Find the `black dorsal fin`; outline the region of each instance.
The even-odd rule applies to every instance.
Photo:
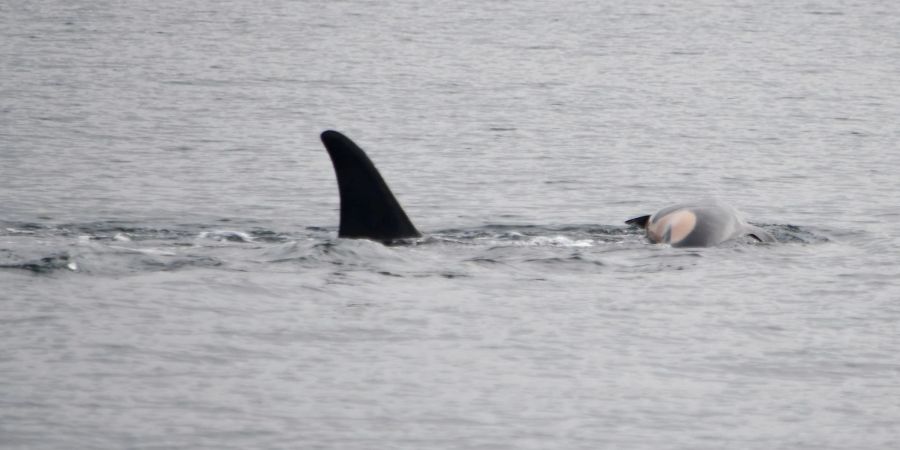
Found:
[[[331,158],[338,182],[340,197],[340,220],[339,237],[348,238],[365,238],[385,242],[397,239],[417,237],[422,236],[411,222],[375,167],[363,150],[347,137],[337,131],[329,130],[321,133],[321,139]]]
[[[647,223],[651,216],[649,215],[645,215],[639,217],[633,218],[625,221],[626,224],[631,225],[635,225],[641,228],[646,228]]]

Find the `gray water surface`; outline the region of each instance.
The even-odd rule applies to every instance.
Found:
[[[0,448],[382,448],[887,449],[900,447],[900,207],[900,124],[900,6],[895,2],[551,2],[174,1],[140,2],[43,0],[0,4]],[[366,149],[424,237],[397,246],[337,238],[338,196],[333,170],[317,135],[324,129],[340,129]],[[623,220],[697,198],[715,198],[733,205],[778,238],[777,245],[741,240],[702,250],[653,245]]]

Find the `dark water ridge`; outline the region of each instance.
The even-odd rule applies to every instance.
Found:
[[[19,269],[42,274],[62,270],[100,275],[114,273],[139,273],[143,271],[174,270],[195,267],[217,268],[230,270],[248,263],[271,264],[293,262],[321,263],[326,258],[336,263],[379,258],[380,252],[367,254],[361,249],[378,244],[353,242],[335,238],[336,229],[311,227],[299,232],[282,232],[255,227],[243,230],[223,229],[222,225],[231,221],[224,219],[215,224],[184,224],[155,228],[114,221],[49,225],[30,222],[0,222],[0,239],[4,239],[8,248],[0,247],[0,269]],[[493,261],[485,255],[496,249],[518,247],[590,249],[595,253],[650,246],[640,229],[625,226],[575,225],[548,226],[495,224],[475,228],[441,230],[426,234],[423,238],[391,242],[388,247],[409,246],[443,252],[459,247],[474,260]],[[829,242],[824,230],[805,229],[797,226],[768,224],[762,226],[775,235],[780,244],[815,244]],[[534,250],[523,250],[518,257],[525,262],[537,261]],[[753,239],[745,238],[724,245],[735,246],[755,245]],[[411,268],[416,266],[415,261],[408,261]]]

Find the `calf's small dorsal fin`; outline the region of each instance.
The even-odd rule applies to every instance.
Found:
[[[328,130],[321,133],[321,139],[330,156],[337,177],[340,199],[340,223],[338,236],[344,238],[363,238],[386,242],[396,239],[419,237],[421,235],[411,222],[374,165],[362,149],[351,140],[337,131]]]
[[[773,243],[777,242],[776,238],[769,232],[759,227],[750,225],[748,227],[748,231],[747,235],[751,236],[758,241],[764,243]]]
[[[633,218],[625,221],[626,224],[631,225],[635,225],[641,228],[646,228],[648,222],[651,216],[649,215],[645,215],[639,217]]]

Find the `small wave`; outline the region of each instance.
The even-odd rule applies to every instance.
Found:
[[[177,254],[176,252],[153,248],[134,248],[111,245],[108,248],[116,250],[120,250],[126,253],[135,253],[147,255],[158,256],[176,256]]]
[[[41,274],[50,273],[59,270],[63,270],[78,271],[78,265],[69,255],[65,253],[47,256],[40,259],[16,263],[12,263],[0,264],[0,269],[8,269],[23,270]]]
[[[43,224],[24,222],[0,222],[0,236],[23,236],[58,237],[65,238],[76,237],[82,241],[116,241],[123,242],[156,240],[157,241],[187,241],[198,238],[226,242],[257,242],[270,243],[287,242],[297,238],[297,233],[285,233],[263,228],[251,228],[244,230],[223,230],[208,224],[181,224],[160,227],[148,226],[119,221],[110,220],[83,223]]]
[[[51,224],[41,224],[28,222],[14,223],[4,223],[0,229],[0,235],[34,235],[42,237],[61,237],[65,238],[75,236],[88,240],[145,240],[149,239],[156,240],[168,240],[179,239],[187,236],[196,235],[196,231],[192,231],[190,226],[166,228],[143,227],[117,221],[98,221],[99,222]]]
[[[219,259],[209,256],[188,256],[184,257],[178,257],[170,259],[160,260],[145,260],[141,262],[144,269],[151,269],[159,271],[173,271],[185,268],[193,268],[197,267],[210,268],[216,268],[224,266],[224,263]]]
[[[313,239],[301,240],[263,249],[262,253],[257,256],[257,262],[275,264],[297,265],[305,267],[320,267],[324,264],[328,267],[340,267],[350,270],[369,268],[378,268],[374,271],[386,271],[396,274],[404,271],[398,268],[407,267],[409,260],[406,256],[413,246],[387,246],[377,242],[363,239],[338,239],[332,238],[327,240]]]
[[[35,234],[35,231],[29,230],[22,230],[8,227],[4,230],[13,235],[30,234]]]
[[[438,232],[433,235],[434,242],[446,242],[467,245],[518,246],[582,247],[593,247],[601,243],[621,241],[622,236],[636,233],[627,227],[595,225],[575,225],[553,226],[519,225],[489,225],[472,229],[454,229]]]
[[[281,243],[290,241],[292,237],[288,235],[274,231],[265,229],[254,229],[249,233],[254,241],[268,243]]]
[[[597,260],[590,260],[579,254],[573,254],[566,257],[561,257],[557,256],[537,258],[527,259],[524,261],[531,263],[547,264],[556,266],[562,264],[584,264],[596,266],[601,266],[606,265],[602,262]]]
[[[532,245],[543,246],[572,247],[593,247],[594,241],[590,239],[574,239],[559,235],[556,236],[538,236],[531,239],[528,244]]]
[[[830,242],[831,240],[826,236],[810,228],[787,224],[753,224],[770,232],[775,238],[778,243],[818,244]]]
[[[222,242],[239,242],[246,243],[253,242],[254,238],[249,234],[243,231],[221,230],[216,230],[212,231],[207,231],[201,232],[198,236],[199,239],[207,239]]]

